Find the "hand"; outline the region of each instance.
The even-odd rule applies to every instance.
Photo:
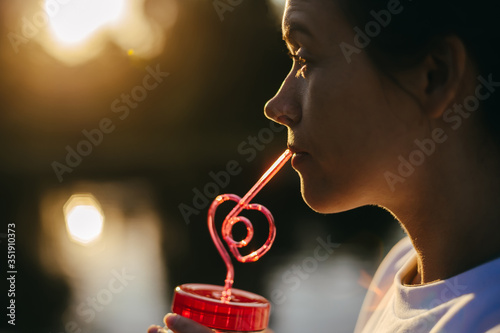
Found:
[[[192,320],[173,313],[169,313],[164,317],[164,321],[167,327],[172,331],[176,333],[214,333],[213,330],[196,322]],[[153,325],[148,328],[148,333],[159,333],[166,332],[163,328],[159,326]]]
[[[176,333],[214,333],[213,330],[196,322],[192,320],[173,313],[169,313],[164,317],[164,321],[167,327],[171,330]],[[153,325],[148,328],[148,333],[160,333],[165,332],[163,328],[159,326]],[[267,329],[262,333],[273,333],[271,330]]]

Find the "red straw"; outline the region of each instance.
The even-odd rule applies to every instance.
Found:
[[[231,289],[234,282],[234,269],[229,255],[222,243],[218,235],[214,225],[214,218],[217,207],[222,203],[229,200],[237,202],[237,204],[226,217],[222,225],[222,235],[230,250],[237,260],[241,262],[251,262],[256,261],[269,250],[274,240],[276,232],[273,216],[268,209],[261,205],[257,204],[250,204],[250,202],[255,196],[286,163],[291,157],[293,153],[288,148],[262,176],[243,198],[233,194],[227,194],[219,195],[212,203],[209,209],[208,216],[208,226],[214,243],[226,265],[227,271],[225,282],[224,291],[221,300],[229,303],[231,296]],[[260,248],[245,256],[242,256],[237,249],[247,245],[253,237],[253,226],[249,220],[245,217],[237,215],[244,209],[260,211],[265,215],[269,223],[269,235],[267,241]],[[232,238],[232,227],[239,222],[245,223],[247,230],[247,234],[244,240],[236,241]]]

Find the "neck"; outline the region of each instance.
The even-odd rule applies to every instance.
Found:
[[[408,234],[417,252],[418,271],[412,283],[427,283],[452,277],[497,257],[500,256],[500,186],[499,174],[500,162],[493,144],[480,147],[454,143],[451,140],[425,162],[400,194],[396,192],[397,198],[386,206],[394,213]]]

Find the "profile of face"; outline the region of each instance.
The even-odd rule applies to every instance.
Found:
[[[350,64],[346,59],[340,46],[343,41],[352,45],[356,33],[334,0],[287,0],[282,25],[283,36],[293,60],[292,68],[278,92],[265,106],[265,113],[267,117],[288,127],[288,145],[295,154],[292,160],[293,168],[299,173],[303,198],[312,209],[322,213],[330,213],[343,211],[369,204],[383,204],[395,195],[390,190],[384,177],[384,171],[394,169],[398,162],[398,155],[411,150],[413,139],[427,135],[426,117],[416,101],[403,89],[379,70],[364,51],[353,55]]]

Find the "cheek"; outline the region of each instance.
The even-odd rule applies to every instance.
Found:
[[[334,66],[318,72],[316,76],[311,77],[304,100],[304,121],[309,128],[315,141],[315,146],[322,147],[330,153],[349,159],[353,162],[358,163],[371,157],[378,160],[383,159],[385,154],[390,151],[396,152],[401,150],[401,138],[415,130],[411,127],[419,122],[418,115],[412,111],[408,111],[407,103],[401,100],[390,83],[383,83],[384,78],[380,77],[377,72],[372,69],[368,61],[360,61],[346,66]]]
[[[361,155],[374,144],[379,135],[384,132],[383,102],[379,97],[379,93],[372,90],[374,86],[366,87],[362,79],[357,80],[353,77],[343,80],[341,75],[326,72],[313,78],[308,86],[304,107],[303,121],[308,128],[315,146],[320,147],[323,154],[327,153],[345,157],[350,156]]]
[[[302,188],[304,198],[313,209],[324,212],[332,210],[332,202],[336,210],[349,209],[370,202],[368,193],[380,186],[383,173],[397,158],[398,154],[412,141],[407,139],[416,135],[412,125],[418,122],[416,113],[408,110],[408,102],[400,101],[393,91],[384,86],[375,72],[354,66],[350,69],[323,71],[312,77],[304,90],[303,115],[300,127],[308,138],[314,157],[309,169],[302,176]]]

